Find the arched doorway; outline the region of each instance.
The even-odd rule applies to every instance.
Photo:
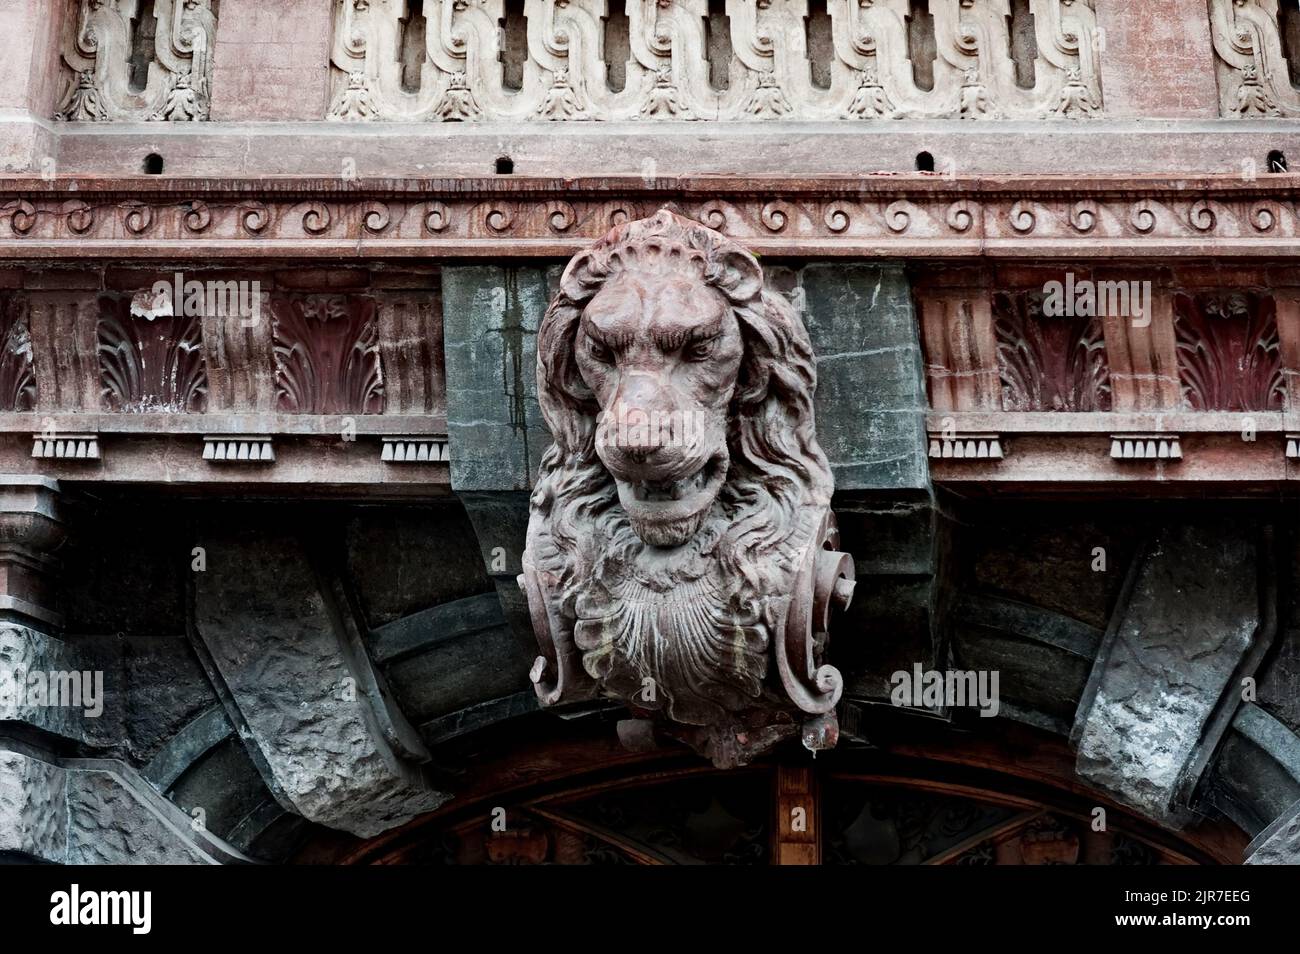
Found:
[[[722,772],[675,750],[641,756],[619,751],[606,737],[523,745],[482,765],[476,786],[441,810],[368,842],[305,847],[298,860],[382,864],[576,864],[1075,865],[1209,864],[1239,861],[1246,840],[1237,829],[1211,822],[1180,834],[1164,830],[1090,791],[1073,777],[1071,754],[1056,738],[1034,730],[1006,726],[997,739],[926,727],[871,746],[853,744],[813,760],[797,748],[743,769]]]

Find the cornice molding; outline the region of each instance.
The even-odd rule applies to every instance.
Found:
[[[766,255],[955,259],[1127,259],[1205,257],[1280,259],[1300,254],[1300,183],[1290,174],[1254,178],[1238,176],[975,176],[885,175],[822,177],[536,177],[343,179],[318,177],[190,178],[0,178],[0,259],[95,258],[181,260],[189,257],[391,259],[416,258],[463,259],[567,256],[620,223],[669,205]]]

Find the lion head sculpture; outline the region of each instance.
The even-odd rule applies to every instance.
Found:
[[[523,584],[542,651],[532,675],[545,705],[605,692],[659,722],[722,764],[736,764],[798,729],[795,714],[813,715],[818,724],[804,727],[806,745],[833,744],[833,708],[842,688],[838,671],[820,664],[831,603],[847,604],[852,588],[852,561],[839,552],[830,503],[834,482],[816,437],[813,404],[816,374],[810,338],[790,302],[766,289],[755,257],[717,232],[666,210],[620,226],[570,262],[538,332],[538,402],[555,441],[543,459],[532,499]],[[780,683],[768,678],[775,655]]]

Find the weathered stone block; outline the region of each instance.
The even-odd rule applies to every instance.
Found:
[[[1180,802],[1190,780],[1186,778],[1208,722],[1223,696],[1237,665],[1250,648],[1260,620],[1255,527],[1241,522],[1189,525],[1160,529],[1135,571],[1130,597],[1111,624],[1079,708],[1074,731],[1077,742],[1079,774],[1152,817],[1173,824],[1181,823],[1186,806]]]
[[[548,305],[549,292],[546,274],[542,269],[493,266],[447,267],[443,277],[444,325],[452,485],[458,491],[524,491],[531,486],[541,457],[550,442],[536,399],[536,332]]]
[[[317,120],[323,117],[326,106],[330,31],[330,6],[311,0],[281,0],[272,6],[254,0],[225,0],[221,6],[221,19],[215,46],[211,119],[215,121]]]
[[[208,569],[196,576],[195,627],[248,732],[247,740],[271,790],[286,808],[319,823],[368,838],[439,806],[448,796],[429,788],[420,768],[402,750],[401,714],[387,711],[380,692],[367,691],[377,678],[349,637],[343,617],[350,609],[339,605],[322,585],[297,539],[263,529],[236,534],[207,534]]]
[[[832,466],[838,494],[856,490],[922,489],[929,486],[924,415],[927,405],[924,387],[923,360],[909,286],[901,268],[854,264],[814,264],[803,269],[801,281],[806,303],[805,321],[817,359],[818,379],[816,406],[818,436]]]
[[[1278,864],[1295,865],[1300,864],[1300,801],[1290,807],[1291,808],[1256,836],[1247,849],[1245,864]]]
[[[178,836],[175,829],[112,775],[98,771],[69,771],[67,777],[67,864],[210,864],[212,859]]]
[[[65,805],[65,771],[61,768],[14,751],[0,751],[0,851],[13,851],[46,861],[62,862],[65,856],[67,841],[67,811]]]
[[[24,626],[0,625],[0,722],[11,721],[22,723],[67,738],[85,742],[86,734],[82,723],[92,700],[82,698],[82,666],[74,651],[60,640]],[[83,703],[81,708],[50,703],[69,701],[51,697],[50,686],[57,695],[65,681],[68,688],[76,690],[78,702]],[[32,695],[33,679],[44,688],[39,696]],[[104,699],[95,700],[101,711]]]

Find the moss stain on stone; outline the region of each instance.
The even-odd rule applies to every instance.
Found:
[[[525,479],[533,466],[528,441],[525,382],[524,375],[525,338],[524,311],[518,288],[518,276],[515,269],[504,269],[503,287],[505,295],[501,326],[497,329],[502,339],[502,382],[509,404],[509,422],[511,427],[520,437],[523,443],[524,455]]]

